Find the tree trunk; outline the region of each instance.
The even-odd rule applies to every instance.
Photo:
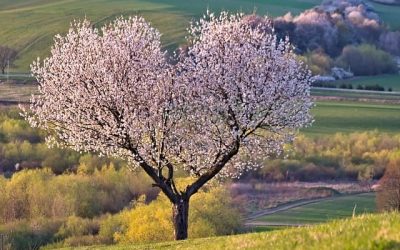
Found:
[[[180,198],[177,202],[173,204],[173,220],[174,228],[175,240],[184,240],[188,238],[188,220],[189,204],[189,200],[187,199]]]

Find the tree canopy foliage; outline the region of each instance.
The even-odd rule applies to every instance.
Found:
[[[186,53],[181,54],[176,65],[170,64],[161,48],[160,33],[140,17],[120,18],[98,30],[93,28],[87,20],[73,23],[69,32],[65,37],[57,36],[50,57],[41,62],[33,62],[32,72],[39,82],[39,94],[34,97],[29,111],[26,116],[31,125],[50,131],[48,139],[58,145],[71,147],[79,151],[91,151],[127,159],[131,164],[142,168],[175,206],[173,211],[176,239],[187,239],[187,220],[190,197],[215,176],[236,176],[255,165],[250,162],[242,162],[238,154],[251,155],[252,159],[280,153],[283,145],[291,140],[298,129],[311,121],[309,110],[312,105],[310,98],[310,74],[296,59],[288,40],[278,40],[274,34],[252,26],[243,20],[243,14],[230,15],[224,12],[217,16],[210,14],[189,28],[189,46]],[[193,182],[182,189],[176,189],[173,172],[182,167],[196,178]]]

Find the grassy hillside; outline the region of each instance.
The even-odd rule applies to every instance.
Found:
[[[239,235],[232,236],[190,240],[181,242],[169,242],[156,244],[91,247],[73,248],[78,250],[95,249],[113,250],[146,249],[250,249],[313,249],[317,250],[332,249],[342,250],[343,249],[400,249],[400,214],[396,213],[391,214],[369,215],[360,216],[353,219],[339,220],[328,223],[315,226],[281,230],[270,232]]]
[[[223,10],[251,12],[255,11],[263,15],[278,16],[290,12],[297,14],[320,3],[322,0],[288,0],[284,1],[278,0],[185,0],[67,0],[0,0],[0,43],[13,47],[19,51],[19,57],[15,64],[14,71],[23,72],[29,71],[29,64],[38,56],[43,57],[48,55],[54,34],[66,32],[72,19],[87,17],[98,25],[121,15],[141,15],[151,22],[164,34],[163,42],[166,47],[172,49],[184,42],[184,38],[189,21],[202,15],[209,9],[216,12]],[[400,27],[400,7],[382,5],[373,3],[377,10],[383,19],[393,27]]]
[[[164,34],[163,41],[166,47],[173,48],[184,41],[189,21],[206,13],[207,8],[213,11],[229,10],[234,11],[243,11],[249,13],[255,11],[260,14],[267,14],[275,16],[289,12],[298,13],[319,3],[319,0],[289,0],[285,1],[275,0],[207,0],[203,1],[195,0],[171,0],[167,1],[161,0],[85,0],[19,0],[15,1],[7,0],[0,0],[0,22],[2,29],[0,29],[0,43],[16,48],[19,52],[19,58],[16,62],[16,71],[28,71],[30,63],[38,56],[47,56],[54,34],[66,32],[72,19],[87,17],[96,24],[100,24],[121,15],[142,15]]]
[[[342,132],[346,133],[351,132],[373,130],[377,129],[382,132],[394,133],[398,133],[400,128],[400,105],[376,104],[353,102],[339,102],[321,101],[316,103],[316,105],[312,111],[314,115],[315,122],[312,126],[303,130],[306,134],[310,135],[331,134],[337,132]]]
[[[320,223],[335,219],[341,219],[352,216],[354,207],[357,215],[374,212],[376,208],[375,201],[375,193],[366,193],[368,194],[363,194],[339,197],[332,200],[326,200],[297,207],[284,211],[279,212],[259,218],[257,221],[267,222],[272,224],[276,223],[289,224],[301,224]]]

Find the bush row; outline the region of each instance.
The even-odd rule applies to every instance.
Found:
[[[164,195],[160,194],[156,199],[149,203],[144,195],[121,211],[113,214],[108,213],[92,218],[85,218],[73,214],[69,216],[60,218],[37,217],[29,219],[17,220],[0,226],[0,232],[8,235],[6,243],[7,248],[18,250],[35,249],[46,246],[40,249],[52,249],[62,247],[72,247],[103,244],[156,242],[172,240],[173,230],[171,215],[171,204]],[[209,186],[207,190],[200,192],[192,197],[191,206],[189,213],[189,237],[192,238],[231,234],[239,231],[241,227],[241,216],[234,207],[231,199],[225,188]],[[39,172],[41,170],[33,170]]]
[[[129,205],[132,200],[142,194],[146,194],[150,197],[154,197],[158,191],[151,188],[151,183],[147,177],[143,174],[135,174],[126,169],[116,170],[112,165],[103,167],[101,171],[95,171],[92,175],[76,174],[72,174],[54,175],[49,169],[33,170],[24,170],[13,175],[10,180],[0,176],[0,223],[6,223],[18,220],[30,220],[41,217],[52,218],[63,218],[74,215],[86,218],[91,218],[108,212],[115,213]]]
[[[390,161],[393,156],[400,153],[400,135],[392,135],[375,132],[366,132],[362,133],[340,134],[323,136],[312,138],[300,135],[295,141],[293,145],[286,150],[287,158],[283,159],[267,160],[261,163],[264,167],[256,171],[247,173],[243,178],[256,178],[268,181],[309,181],[332,180],[364,180],[379,179],[383,174]]]
[[[344,47],[340,55],[336,58],[332,58],[328,55],[324,53],[324,51],[319,49],[305,53],[297,58],[307,65],[314,75],[330,75],[332,67],[339,67],[348,70],[358,76],[388,74],[397,73],[399,70],[397,64],[392,56],[388,53],[370,44],[363,43],[359,45],[349,45]]]
[[[312,84],[313,87],[333,88],[348,89],[354,89],[353,85],[350,83],[342,83],[338,85],[335,84],[331,82],[319,82],[317,81]],[[372,85],[364,85],[358,84],[355,89],[360,90],[379,91],[385,91],[385,88],[382,86],[378,84]],[[392,92],[394,90],[390,87],[386,89],[388,92]]]

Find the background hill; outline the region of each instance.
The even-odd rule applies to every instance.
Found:
[[[322,2],[318,0],[289,0],[285,1],[271,0],[256,0],[252,1],[242,0],[218,0],[214,1],[206,0],[202,1],[194,0],[171,0],[167,1],[157,0],[74,0],[14,0],[0,0],[0,23],[2,28],[0,32],[0,43],[14,48],[19,52],[13,71],[20,72],[28,72],[30,63],[38,56],[43,57],[48,55],[54,34],[66,32],[72,20],[86,17],[93,21],[95,25],[99,25],[121,15],[142,15],[164,34],[163,41],[165,46],[170,49],[174,49],[184,41],[189,21],[202,15],[209,9],[216,12],[223,10],[242,11],[249,13],[255,12],[261,15],[279,16],[289,12],[297,14]],[[374,3],[374,7],[384,21],[394,28],[400,27],[400,7],[395,7]]]

